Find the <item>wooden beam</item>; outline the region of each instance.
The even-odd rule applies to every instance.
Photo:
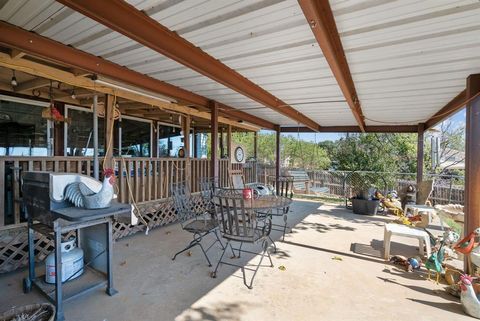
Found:
[[[139,43],[224,85],[290,118],[315,130],[321,127],[316,123],[281,100],[213,57],[156,21],[126,2],[113,0],[58,0],[59,2],[84,15],[122,34]]]
[[[106,94],[115,95],[132,101],[136,101],[151,106],[155,106],[162,109],[190,115],[196,117],[210,120],[210,113],[199,111],[194,108],[183,106],[178,104],[168,103],[162,100],[149,97],[116,88],[114,88],[99,84],[92,80],[84,77],[78,77],[69,72],[25,59],[19,59],[13,60],[8,54],[0,53],[0,66],[11,69],[17,70],[37,76],[51,79],[77,87],[83,88]],[[253,131],[261,129],[254,125],[247,123],[240,123],[234,120],[224,117],[219,117],[220,122],[226,124],[230,124],[235,127]]]
[[[417,175],[416,179],[418,184],[423,181],[424,163],[424,138],[425,124],[421,123],[422,124],[418,124],[417,139]],[[418,190],[417,188],[417,192],[418,194]]]
[[[476,98],[468,103],[466,109],[466,140],[465,171],[465,225],[464,232],[466,236],[480,226],[480,137],[480,99],[477,95],[480,91],[480,74],[476,74],[468,76],[467,81],[466,95],[467,99],[477,96]],[[465,269],[467,273],[472,273],[472,267],[468,263]]]
[[[210,138],[211,144],[211,177],[214,179],[219,179],[219,174],[218,151],[218,107],[217,102],[211,101],[210,105],[211,113],[211,140]]]
[[[467,99],[467,94],[465,89],[456,96],[442,108],[429,119],[426,123],[426,130],[433,127],[447,118],[458,111],[465,106]]]
[[[280,148],[281,132],[280,127],[279,125],[276,129],[276,151],[275,156],[276,154],[275,161],[275,165],[276,185],[276,192],[278,196],[280,193],[280,186],[279,181],[281,170],[280,172],[281,160],[281,152]]]
[[[36,89],[44,87],[49,86],[51,82],[51,80],[42,78],[38,78],[20,83],[18,86],[14,87],[15,92],[19,92],[30,91],[34,89]]]
[[[227,151],[227,155],[230,159],[231,158],[232,148],[232,126],[230,125],[228,125],[227,130],[227,143],[226,141],[227,148],[226,146]]]
[[[15,49],[11,49],[10,51],[10,55],[12,59],[18,59],[24,57],[26,53],[22,51]]]
[[[368,126],[364,128],[364,132],[381,133],[416,133],[418,130],[418,126],[414,125],[403,125],[399,126],[397,125],[395,126]],[[319,132],[334,133],[358,133],[362,132],[359,126],[322,126]],[[313,132],[309,128],[303,127],[281,127],[281,132],[289,133],[306,132]]]
[[[113,106],[114,97],[110,95],[106,95],[105,99],[106,103],[105,104],[105,124],[104,131],[105,129],[104,135],[105,157],[104,161],[103,168],[113,168],[113,151],[115,142],[114,141],[114,104]],[[121,151],[118,152],[121,153]]]
[[[4,22],[0,21],[0,43],[7,47],[21,50],[30,55],[42,58],[55,63],[60,63],[71,68],[76,68],[107,77],[111,79],[155,93],[175,98],[181,104],[201,106],[208,108],[209,104],[209,99],[189,91],[129,69],[109,61],[66,45],[60,43]],[[264,128],[273,129],[274,124],[258,117],[236,110],[235,115],[244,115],[245,117],[240,118]],[[228,109],[222,112],[222,116],[230,116]],[[79,79],[84,78],[87,82],[86,78],[76,77]],[[72,73],[68,73],[72,76],[75,77]],[[101,85],[97,84],[95,88]],[[47,76],[45,78],[52,78]]]
[[[362,133],[365,128],[364,117],[351,74],[332,11],[330,6],[329,1],[305,0],[298,0],[303,12],[326,59],[355,118]]]

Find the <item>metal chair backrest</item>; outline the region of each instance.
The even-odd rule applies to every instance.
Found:
[[[243,170],[239,169],[241,170],[229,170],[230,186],[233,189],[241,189],[245,188],[245,182],[244,177]]]
[[[279,176],[277,180],[276,176],[272,175],[268,177],[268,184],[272,185],[274,187],[274,191],[277,191],[277,182],[278,180],[278,191],[277,196],[281,196],[286,197],[291,199],[293,196],[294,183],[295,177],[293,176]]]
[[[200,179],[200,192],[203,198],[207,200],[211,200],[212,199],[216,189],[219,188],[219,182],[218,177],[213,178],[209,177],[205,177]]]
[[[179,182],[171,184],[171,192],[173,200],[175,210],[179,221],[183,228],[183,223],[184,223],[196,217],[197,213],[194,211],[194,207],[193,205],[190,191],[186,182]]]
[[[241,192],[237,192],[233,191],[223,191],[219,193],[213,198],[216,205],[215,208],[220,227],[220,230],[224,238],[245,242],[254,242],[257,222],[254,216],[254,213],[249,213],[245,207],[245,201],[242,196]]]

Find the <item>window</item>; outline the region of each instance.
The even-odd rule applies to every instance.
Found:
[[[184,138],[179,127],[169,126],[170,125],[159,124],[158,131],[158,153],[159,157],[177,157],[179,149],[184,146]],[[190,156],[194,155],[193,154],[193,134],[190,134]]]
[[[47,103],[31,101],[24,99],[4,96],[0,96],[0,156],[47,156],[52,155],[53,145],[52,132],[53,126],[51,122],[42,117],[42,110],[50,104]]]
[[[66,148],[66,156],[93,156],[93,113],[88,109],[68,106],[67,111],[67,116],[70,120],[70,124],[66,124],[67,131],[66,134],[67,139]],[[98,139],[99,155],[104,155],[105,152],[104,147],[104,118],[98,117]]]
[[[144,120],[132,118],[132,117],[123,116],[120,123],[121,143],[121,147],[122,155],[126,155],[134,157],[151,157],[151,121]]]

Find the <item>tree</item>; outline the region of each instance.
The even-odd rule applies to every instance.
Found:
[[[449,173],[460,174],[462,170],[455,170],[456,165],[464,163],[465,159],[465,124],[448,120],[443,122],[433,131],[426,135],[426,149],[425,161],[427,170],[432,173],[441,174]],[[432,147],[438,154],[434,155],[435,161],[432,161]],[[437,148],[431,144],[438,140],[438,148]]]

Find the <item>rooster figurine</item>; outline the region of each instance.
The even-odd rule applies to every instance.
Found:
[[[110,206],[114,193],[113,186],[115,182],[114,169],[108,168],[104,170],[104,177],[101,189],[96,193],[83,182],[74,182],[66,186],[64,195],[66,200],[68,200],[77,207],[82,207],[88,209],[95,209],[106,208]]]
[[[469,315],[476,318],[480,318],[480,302],[474,290],[472,283],[473,280],[471,276],[467,275],[460,275],[460,284],[461,292],[460,296],[462,305],[465,312]]]

